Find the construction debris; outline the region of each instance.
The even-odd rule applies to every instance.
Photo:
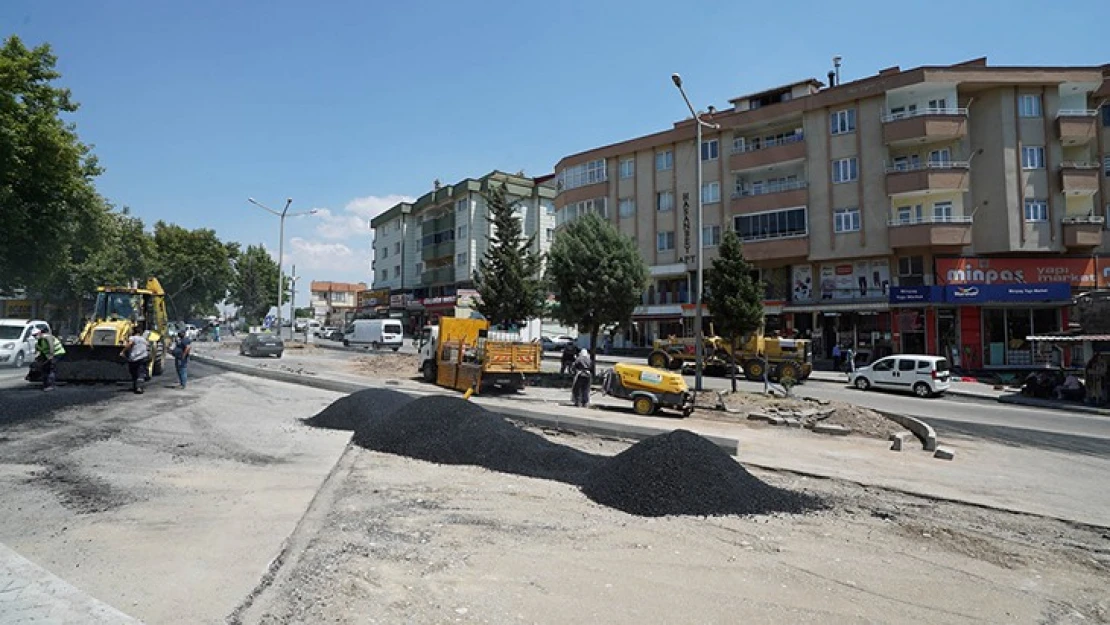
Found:
[[[358,391],[337,400],[316,415],[303,421],[308,425],[321,428],[349,431],[355,431],[360,423],[371,420],[380,419],[413,400],[410,396],[391,389],[372,388]]]

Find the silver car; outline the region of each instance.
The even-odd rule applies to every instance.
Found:
[[[241,355],[254,357],[255,356],[274,356],[281,358],[284,348],[284,344],[282,339],[278,335],[269,333],[251,333],[241,342],[239,351]]]

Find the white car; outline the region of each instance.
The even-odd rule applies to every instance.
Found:
[[[0,319],[0,366],[10,366],[21,367],[34,360],[35,356],[35,345],[30,333],[35,329],[50,330],[49,326],[45,321],[39,320],[11,319]]]
[[[186,334],[186,338],[188,338],[191,340],[196,340],[198,336],[199,332],[198,328],[192,324],[187,324],[183,327]]]
[[[849,383],[862,391],[872,388],[909,392],[921,397],[931,397],[940,395],[950,389],[950,374],[948,361],[943,357],[927,355],[900,354],[879,359],[869,365],[856,369],[849,374]]]

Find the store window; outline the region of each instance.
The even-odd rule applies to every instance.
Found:
[[[924,273],[924,266],[923,257],[919,255],[917,256],[904,256],[899,258],[899,286],[925,286]]]
[[[1016,309],[983,309],[984,364],[990,366],[1018,366],[1059,365],[1061,361],[1061,351],[1049,345],[1040,346],[1036,352],[1032,343],[1027,339],[1030,336],[1061,331],[1060,313],[1058,308]]]

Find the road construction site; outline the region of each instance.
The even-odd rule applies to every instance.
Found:
[[[567,391],[531,388],[517,397],[478,397],[469,403],[422,383],[395,356],[292,349],[280,360],[248,360],[215,345],[199,345],[198,356],[300,379],[300,385],[278,382],[194,362],[191,387],[184,391],[156,382],[142,398],[107,387],[62,386],[45,409],[30,409],[42,395],[10,377],[0,381],[0,392],[21,410],[0,417],[0,489],[7,504],[0,511],[0,543],[106,605],[148,623],[408,623],[703,622],[836,623],[1110,623],[1110,499],[1102,485],[1110,466],[1107,456],[1045,445],[1021,445],[937,430],[957,459],[943,462],[917,447],[894,453],[878,432],[832,437],[701,408],[687,419],[636,416],[617,405],[593,410],[571,409]],[[366,406],[347,406],[341,429],[314,427],[348,395],[307,385],[321,382],[426,395],[422,409],[390,423],[387,412],[417,405],[376,396]],[[682,486],[703,494],[694,501],[733,501],[700,488],[729,481],[735,506],[767,501],[759,493],[782,493],[784,503],[749,510],[683,508]],[[527,412],[565,420],[565,427],[527,425]],[[597,421],[607,436],[570,431],[570,425]],[[938,399],[948,413],[980,404]],[[670,468],[644,483],[646,466]],[[692,467],[716,466],[708,482]],[[498,415],[524,415],[511,426]],[[883,402],[916,402],[875,394]]]

